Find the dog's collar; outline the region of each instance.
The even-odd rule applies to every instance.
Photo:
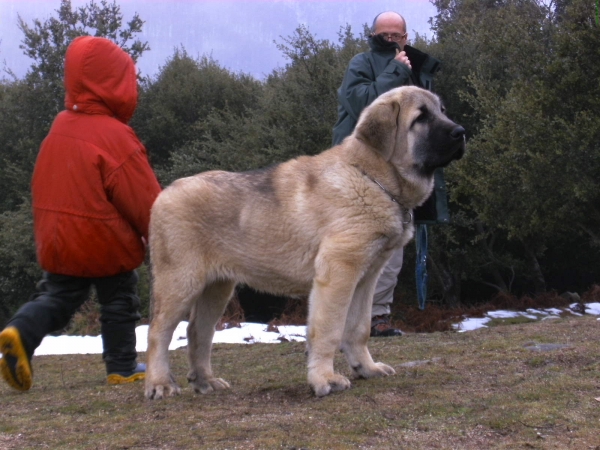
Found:
[[[408,224],[412,222],[413,216],[412,211],[408,208],[404,207],[396,198],[393,194],[386,189],[383,185],[360,168],[359,169],[363,175],[376,184],[390,197],[390,199],[400,207],[403,213],[403,217],[408,214],[408,220],[401,223]]]

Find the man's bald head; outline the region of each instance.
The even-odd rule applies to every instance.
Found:
[[[403,17],[399,14],[393,11],[388,11],[379,14],[375,18],[373,22],[372,29],[372,34],[389,33],[393,33],[406,34],[406,23]]]

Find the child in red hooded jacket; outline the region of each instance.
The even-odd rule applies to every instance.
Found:
[[[140,318],[136,268],[143,262],[151,207],[160,191],[160,186],[149,164],[145,149],[128,123],[137,105],[137,81],[135,64],[128,54],[109,39],[86,36],[76,38],[68,48],[65,60],[65,110],[57,115],[37,157],[32,182],[33,215],[37,256],[44,273],[37,292],[28,303],[22,306],[0,334],[0,372],[10,386],[23,391],[28,390],[32,383],[31,358],[45,335],[65,327],[73,315],[89,296],[91,286],[95,287],[101,310],[101,328],[103,344],[103,356],[110,385],[144,379],[145,366],[137,363],[135,324]]]

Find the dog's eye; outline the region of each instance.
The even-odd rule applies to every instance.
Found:
[[[429,115],[428,110],[424,107],[419,108],[420,114],[415,118],[411,124],[411,129],[415,124],[420,123],[424,123],[428,121],[429,119]]]
[[[423,113],[422,113],[413,120],[410,126],[411,130],[416,124],[421,123],[425,123],[427,120],[427,114]]]
[[[441,112],[445,114],[446,110],[445,106],[442,105],[441,108]]]

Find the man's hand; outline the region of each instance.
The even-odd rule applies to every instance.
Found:
[[[407,56],[405,51],[401,51],[397,50],[397,53],[394,59],[406,65],[412,70],[412,67],[408,57]]]

